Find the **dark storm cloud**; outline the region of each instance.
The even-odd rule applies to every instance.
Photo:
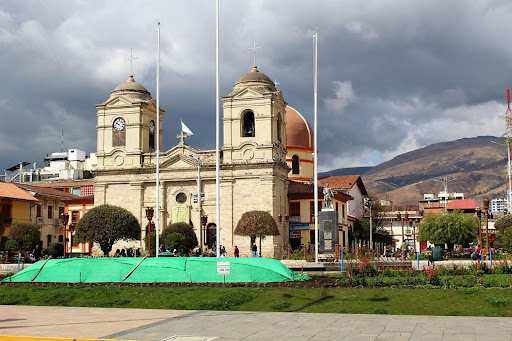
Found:
[[[322,170],[379,163],[409,150],[432,143],[479,135],[501,135],[504,129],[500,116],[505,110],[505,89],[510,86],[512,47],[507,44],[512,6],[508,1],[333,1],[250,1],[220,0],[221,46],[220,50],[221,96],[230,93],[234,82],[252,67],[252,52],[248,49],[255,41],[258,46],[257,63],[260,71],[277,80],[287,102],[302,113],[313,125],[313,34],[315,26],[319,26],[319,161]],[[194,147],[215,148],[215,1],[197,0],[184,2],[151,1],[110,1],[105,3],[76,1],[11,1],[0,4],[0,62],[4,84],[0,97],[0,170],[22,161],[40,162],[47,153],[60,150],[61,132],[64,128],[65,148],[77,148],[92,152],[96,150],[96,113],[94,105],[105,101],[115,86],[127,79],[130,68],[127,58],[132,47],[137,58],[134,62],[134,77],[155,96],[156,23],[161,20],[161,106],[165,111],[163,148],[168,149],[176,144],[180,118],[196,133],[187,140]]]

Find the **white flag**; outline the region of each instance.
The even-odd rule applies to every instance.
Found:
[[[182,126],[181,130],[187,134],[188,136],[192,136],[193,134],[191,130],[182,122],[184,121],[181,121],[181,126]]]

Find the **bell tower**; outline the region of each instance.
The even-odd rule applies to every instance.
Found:
[[[162,129],[159,133],[155,131],[157,117],[156,102],[146,88],[135,81],[131,74],[127,81],[117,86],[112,92],[108,100],[101,104],[96,105],[97,113],[97,165],[98,169],[111,169],[141,167],[144,162],[144,153],[155,152],[156,138],[162,139]],[[160,126],[162,128],[163,110],[160,110]]]
[[[251,71],[241,76],[235,84],[233,90],[229,95],[222,97],[223,105],[223,120],[224,134],[223,157],[224,163],[237,162],[286,161],[286,104],[280,90],[276,89],[275,84],[264,74],[259,72],[255,65]]]

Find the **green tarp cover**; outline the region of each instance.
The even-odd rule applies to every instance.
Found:
[[[154,283],[177,282],[200,283],[213,283],[278,282],[307,279],[307,275],[300,275],[292,271],[275,259],[263,258],[225,258],[191,257],[161,257],[157,258],[145,258],[123,283]],[[16,274],[3,280],[5,282],[32,282],[91,283],[119,283],[135,268],[142,258],[108,258],[84,258],[58,259],[38,262]],[[223,268],[219,271],[229,271],[229,275],[218,275],[218,268]],[[42,270],[37,274],[39,270],[44,264]]]

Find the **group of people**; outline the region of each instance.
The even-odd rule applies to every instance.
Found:
[[[116,250],[113,257],[140,257],[141,255],[140,248],[137,248],[134,252],[134,250],[130,248],[126,250],[124,248],[122,249],[116,249]]]

